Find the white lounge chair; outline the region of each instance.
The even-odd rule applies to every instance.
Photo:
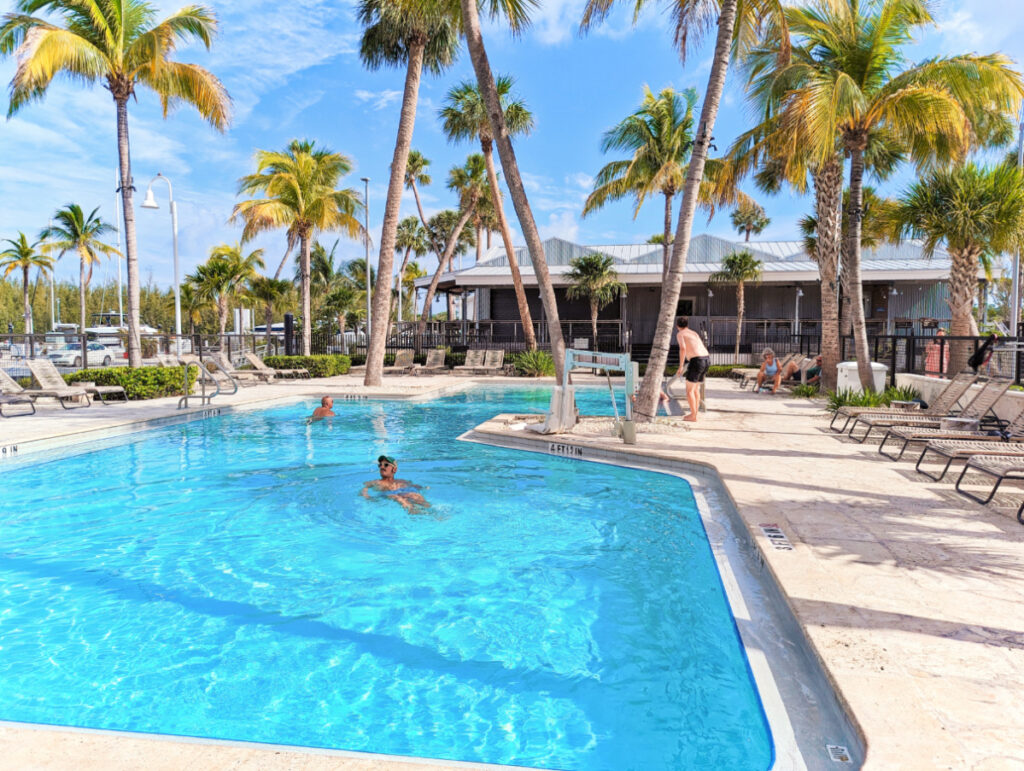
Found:
[[[25,389],[19,384],[4,370],[0,369],[0,392],[10,395],[24,395],[34,400],[41,397],[53,398],[58,399],[64,409],[72,409],[90,406],[88,394],[83,388],[70,387],[65,383],[62,388],[53,388]],[[69,406],[68,402],[79,401],[77,405]]]
[[[257,371],[269,374],[273,377],[284,378],[310,378],[311,376],[308,370],[304,368],[292,368],[288,369],[278,368],[273,368],[268,365],[261,359],[253,353],[247,352],[243,355],[246,359]]]
[[[52,362],[47,359],[38,359],[27,362],[31,372],[40,385],[46,388],[59,389],[61,384],[68,387],[63,378]],[[82,388],[90,395],[99,398],[102,404],[107,405],[107,398],[111,396],[120,397],[117,401],[127,402],[128,398],[123,387],[118,385],[98,385],[88,382],[78,382],[74,387]]]

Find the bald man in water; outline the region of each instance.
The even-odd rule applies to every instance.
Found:
[[[334,417],[335,413],[332,411],[333,403],[333,398],[330,396],[324,396],[321,400],[321,406],[315,409],[312,415],[309,419],[310,423],[319,421],[329,417]]]

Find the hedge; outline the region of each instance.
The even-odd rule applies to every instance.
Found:
[[[90,381],[98,385],[123,386],[129,400],[139,400],[182,395],[183,367],[146,366],[137,368],[127,367],[117,367],[98,369],[87,369],[63,375],[65,381],[70,384],[82,381]],[[189,369],[189,385],[190,391],[198,375],[194,367]]]
[[[264,359],[264,363],[271,368],[282,369],[306,369],[312,377],[329,377],[348,373],[352,365],[352,360],[349,356],[341,354],[330,354],[328,355],[294,356],[269,356]]]

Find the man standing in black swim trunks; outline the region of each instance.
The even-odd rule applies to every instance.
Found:
[[[710,364],[709,353],[700,336],[688,327],[688,319],[684,317],[678,317],[676,322],[677,332],[676,338],[679,348],[679,357],[681,370],[685,365],[686,394],[690,412],[683,419],[690,422],[696,422],[698,414],[701,383],[703,383]]]

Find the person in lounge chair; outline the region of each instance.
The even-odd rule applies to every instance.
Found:
[[[817,384],[820,380],[822,358],[819,354],[815,359],[814,364],[806,371],[806,384]],[[782,380],[800,380],[800,363],[792,361],[783,368]]]
[[[756,378],[755,393],[760,393],[763,385],[770,381],[772,384],[771,394],[775,394],[779,387],[782,377],[782,372],[777,359],[773,350],[769,348],[765,348],[762,354],[762,364]]]
[[[310,423],[319,421],[329,417],[335,417],[335,414],[332,409],[333,405],[333,398],[330,396],[324,396],[321,400],[321,406],[316,408],[309,419]]]
[[[378,468],[381,479],[366,481],[360,494],[364,497],[370,499],[370,489],[380,491],[389,499],[397,502],[410,513],[422,513],[422,509],[431,507],[419,491],[423,488],[406,480],[395,479],[398,467],[396,459],[392,456],[382,455],[378,459]]]

